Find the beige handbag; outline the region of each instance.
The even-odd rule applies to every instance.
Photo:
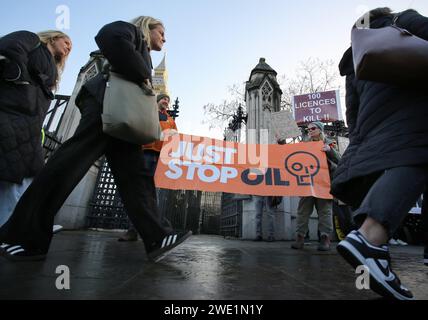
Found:
[[[111,71],[109,77],[106,88],[103,105],[103,112],[102,117],[104,133],[119,139],[132,143],[142,145],[150,143],[160,139],[160,128],[158,111],[158,107],[156,101],[156,95],[151,87],[144,85],[141,87],[136,84],[125,79],[120,75]]]

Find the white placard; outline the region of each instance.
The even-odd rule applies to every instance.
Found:
[[[275,112],[271,114],[271,124],[274,131],[274,135],[276,139],[283,139],[296,138],[302,134],[293,117],[292,113],[288,111],[281,111],[279,112]]]
[[[338,139],[339,148],[339,152],[342,156],[343,155],[349,145],[349,138],[339,136]]]

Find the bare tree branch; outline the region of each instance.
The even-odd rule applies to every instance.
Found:
[[[284,77],[283,93],[282,100],[284,106],[292,108],[292,98],[297,95],[307,94],[322,91],[332,90],[339,88],[339,75],[336,67],[334,61],[328,60],[323,61],[318,59],[310,58],[309,59],[300,63],[300,66],[290,78]]]
[[[229,94],[230,96],[228,100],[224,100],[221,104],[217,105],[210,103],[207,104],[203,107],[206,118],[203,122],[203,124],[209,124],[209,129],[215,128],[219,128],[223,129],[228,121],[233,117],[237,110],[240,105],[245,109],[245,90],[242,85],[234,84],[228,87]]]
[[[292,98],[297,95],[308,94],[323,91],[334,90],[340,88],[339,77],[338,71],[333,60],[321,60],[317,58],[310,58],[305,61],[300,62],[298,68],[289,78],[284,75],[279,76],[279,83],[283,91],[281,102],[281,109],[284,110],[292,111]],[[210,128],[225,128],[228,121],[230,121],[240,105],[245,109],[245,93],[243,85],[234,84],[228,88],[230,98],[217,105],[210,103],[204,106],[204,111],[207,119],[202,122],[205,124],[209,124]]]

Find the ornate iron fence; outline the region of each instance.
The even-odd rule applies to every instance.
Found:
[[[60,95],[56,95],[54,100],[52,103],[50,108],[47,113],[44,121],[43,130],[44,139],[43,140],[43,146],[45,150],[45,159],[48,159],[52,155],[55,150],[57,150],[62,143],[57,135],[59,129],[63,120],[64,114],[69,104],[70,96]]]
[[[225,237],[229,237],[242,238],[242,220],[243,206],[242,201],[236,200],[233,194],[223,193],[222,196],[221,209],[220,234]]]
[[[159,213],[167,218],[175,229],[180,230],[191,230],[195,234],[204,233],[219,234],[220,198],[220,194],[197,191],[171,190],[160,189],[158,192]],[[87,225],[89,228],[112,229],[127,229],[129,226],[129,221],[112,174],[107,162],[103,158],[92,200],[90,204],[91,209],[87,219]],[[216,226],[216,219],[218,223]]]

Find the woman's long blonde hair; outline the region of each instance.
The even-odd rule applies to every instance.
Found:
[[[57,30],[47,30],[36,34],[39,36],[41,42],[47,45],[50,43],[52,44],[56,39],[65,38],[71,39],[70,38],[67,34]],[[63,57],[59,60],[55,57],[54,57],[58,73],[55,86],[55,89],[57,89],[61,78],[61,76],[65,68],[66,61],[68,57],[67,55],[67,57]]]
[[[160,26],[164,27],[163,23],[159,20],[149,16],[140,16],[138,17],[133,19],[129,22],[131,23],[137,27],[143,34],[148,47],[151,49],[151,43],[150,30],[152,30],[156,28],[156,27],[160,25]]]

